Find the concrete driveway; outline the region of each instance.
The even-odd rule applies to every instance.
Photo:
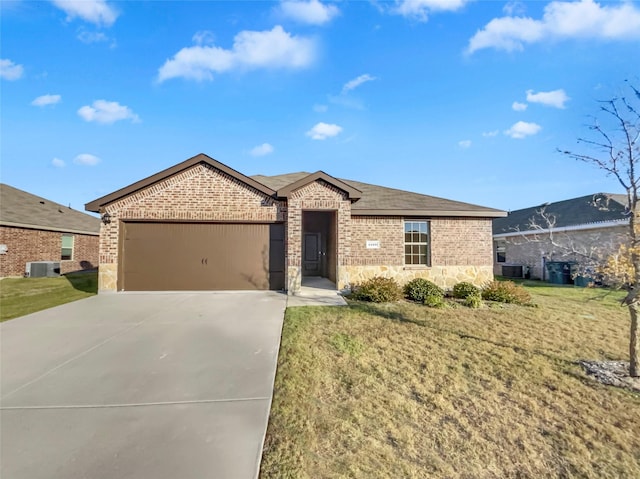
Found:
[[[221,293],[133,293],[100,295],[0,324],[1,385],[0,396],[0,477],[10,479],[73,478],[172,478],[256,478],[270,405],[286,296],[275,292]]]

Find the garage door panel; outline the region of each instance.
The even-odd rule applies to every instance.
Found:
[[[281,239],[272,240],[275,231],[275,239],[281,235],[282,225],[254,224],[155,223],[144,223],[126,222],[124,226],[122,285],[124,290],[245,290],[283,289],[284,281],[284,243]]]

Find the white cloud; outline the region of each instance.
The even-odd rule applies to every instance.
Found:
[[[269,154],[273,152],[274,148],[271,144],[267,143],[263,143],[263,144],[257,146],[253,148],[249,153],[253,156],[264,156]]]
[[[31,103],[31,105],[36,106],[40,106],[40,107],[57,104],[61,101],[61,95],[57,95],[45,94],[34,99]]]
[[[93,102],[92,106],[87,105],[80,108],[77,113],[86,121],[90,122],[94,121],[98,123],[109,124],[113,123],[117,121],[130,119],[133,122],[139,122],[140,120],[137,114],[136,114],[127,106],[121,105],[117,102],[111,102],[104,100],[97,100]]]
[[[561,109],[565,109],[565,103],[570,99],[562,88],[554,91],[533,93],[533,90],[527,90],[527,101],[533,103],[539,103]]]
[[[82,30],[78,33],[77,38],[84,43],[89,44],[94,43],[105,42],[109,40],[108,36],[101,32],[91,32],[86,30]]]
[[[367,74],[363,74],[354,79],[351,80],[346,83],[345,84],[342,89],[342,94],[345,94],[350,91],[353,90],[362,84],[366,82],[373,81],[377,78]]]
[[[493,19],[470,39],[467,52],[471,53],[484,48],[494,48],[508,51],[523,50],[524,45],[549,39],[594,38],[607,40],[640,38],[640,9],[630,2],[622,2],[603,6],[593,0],[582,0],[574,2],[556,1],[545,5],[543,19],[537,20],[527,17],[517,17],[509,16]]]
[[[499,130],[492,130],[494,131],[484,132],[483,131],[482,136],[485,137],[494,137],[498,135],[499,134]]]
[[[466,149],[471,147],[472,143],[472,141],[470,140],[463,140],[458,142],[458,146],[461,148]]]
[[[65,12],[68,20],[72,20],[77,17],[85,21],[99,25],[110,26],[114,23],[118,16],[118,12],[114,7],[110,5],[104,0],[51,0],[54,5]]]
[[[522,2],[518,1],[510,1],[503,7],[503,11],[509,16],[518,15],[523,15],[526,10],[525,6]]]
[[[65,162],[62,160],[58,158],[53,158],[52,162],[51,163],[54,167],[58,168],[62,168],[66,166]]]
[[[192,40],[195,44],[200,45],[209,45],[215,43],[215,34],[209,30],[197,31],[193,36]]]
[[[94,166],[98,164],[101,160],[101,159],[91,154],[84,153],[76,156],[73,160],[75,164],[86,166]]]
[[[334,137],[341,133],[343,129],[339,126],[335,124],[328,124],[323,122],[319,122],[305,134],[315,140],[324,140],[331,137]]]
[[[430,13],[442,11],[455,11],[461,9],[470,0],[396,0],[396,4],[392,11],[393,12],[407,17],[414,18],[420,21],[427,21]]]
[[[301,1],[297,0],[283,0],[280,5],[280,10],[284,16],[299,22],[316,25],[321,25],[327,23],[341,12],[335,5],[329,4],[324,4],[318,0]]]
[[[164,63],[158,72],[158,81],[162,82],[168,79],[180,77],[200,81],[213,79],[213,73],[220,73],[236,69],[277,68],[302,68],[311,64],[315,56],[315,44],[312,39],[290,35],[280,26],[275,26],[272,30],[264,31],[242,31],[235,36],[232,49],[228,50],[215,46],[202,46],[198,45],[184,48]]]
[[[313,106],[313,110],[318,113],[323,113],[328,111],[328,106],[324,104],[316,104]]]
[[[515,139],[522,139],[528,136],[534,135],[538,133],[542,128],[539,124],[520,121],[511,126],[511,128],[505,131],[505,135],[509,136]]]
[[[522,103],[515,101],[512,105],[512,109],[516,111],[522,111],[526,110],[528,106],[526,103]]]
[[[21,78],[24,72],[24,69],[22,65],[16,64],[12,61],[8,59],[0,59],[0,77],[6,80],[13,81]]]

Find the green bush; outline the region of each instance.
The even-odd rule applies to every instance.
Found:
[[[415,278],[407,283],[404,287],[404,293],[405,297],[411,300],[427,304],[427,298],[431,301],[442,302],[444,295],[444,291],[434,283],[422,278]]]
[[[425,297],[423,301],[423,304],[430,307],[441,308],[446,307],[447,305],[444,300],[443,296],[430,294]]]
[[[482,298],[486,300],[507,303],[526,305],[531,303],[531,295],[521,286],[517,285],[511,281],[493,281],[485,286],[482,291]]]
[[[479,288],[477,294],[470,294],[465,297],[463,302],[464,306],[471,307],[469,308],[477,309],[481,307],[482,305],[482,298],[480,292]]]
[[[461,282],[454,285],[453,290],[453,297],[459,299],[466,299],[470,296],[481,296],[481,290],[477,287],[471,283],[467,282]]]
[[[400,287],[394,279],[381,277],[374,277],[355,287],[351,297],[353,299],[378,303],[399,301],[402,297],[402,292]]]

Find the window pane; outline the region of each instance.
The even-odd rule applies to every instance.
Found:
[[[501,262],[502,263],[506,262],[506,254],[502,252],[498,252],[497,255],[497,262]]]
[[[405,243],[405,264],[410,265],[429,265],[428,250],[428,246],[429,236],[428,238],[429,225],[428,221],[404,221]]]
[[[70,248],[62,248],[61,257],[62,260],[71,260],[72,258],[72,249]]]
[[[62,248],[72,248],[73,246],[73,242],[74,236],[64,235],[62,237]]]

